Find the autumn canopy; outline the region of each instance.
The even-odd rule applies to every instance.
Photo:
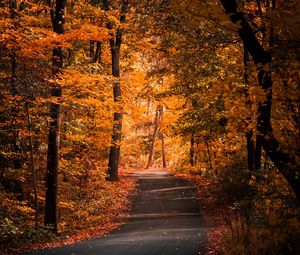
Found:
[[[300,199],[299,66],[300,25],[299,20],[300,2],[296,0],[185,0],[146,0],[5,0],[0,2],[0,229],[1,247],[15,242],[17,236],[20,243],[52,233],[67,233],[110,222],[114,211],[128,203],[127,196],[134,187],[133,180],[124,178],[124,172],[153,167],[166,167],[175,172],[199,176],[212,182],[241,188],[229,192],[243,194],[249,208],[253,206],[258,214],[272,209],[265,200],[271,200],[279,217],[296,209]],[[35,231],[41,232],[35,237]]]

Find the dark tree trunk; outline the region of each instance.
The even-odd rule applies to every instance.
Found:
[[[259,134],[257,137],[256,135],[255,151],[254,153],[255,157],[255,170],[261,170],[261,166],[262,152],[262,148],[261,137]]]
[[[194,139],[194,135],[192,133],[190,143],[190,162],[191,166],[192,166],[196,165],[194,163],[194,143],[195,143]]]
[[[111,181],[118,181],[118,169],[120,154],[120,147],[122,127],[122,113],[120,107],[118,112],[114,112],[114,120],[112,138],[112,144],[110,148],[109,160],[108,167],[108,179]],[[115,103],[121,103],[121,95],[120,78],[119,80],[120,74],[120,68],[119,64],[120,56],[119,51],[120,53],[120,44],[118,47],[113,40],[111,43],[112,69],[112,74],[115,78],[113,85],[113,95]]]
[[[236,1],[237,0],[220,0],[225,10],[230,17],[231,21],[236,24],[238,23],[240,26],[239,30],[238,28],[238,33],[243,41],[243,42],[245,46],[252,58],[256,65],[261,64],[263,65],[269,63],[271,60],[271,55],[263,49],[263,48],[256,37],[255,33],[244,16],[242,12],[238,11],[238,5]]]
[[[61,117],[61,103],[50,103],[50,123],[48,139],[47,167],[46,184],[46,193],[45,216],[45,225],[52,229],[55,232],[57,232],[57,180],[58,172],[59,150],[60,137]],[[54,32],[58,34],[64,34],[65,15],[65,11],[67,0],[56,0],[55,10],[52,9],[50,13]],[[54,77],[62,71],[63,63],[63,49],[60,47],[53,49],[53,66],[52,73]],[[51,97],[56,97],[59,101],[62,95],[62,91],[61,87],[57,84],[50,84],[52,88],[50,92]]]
[[[101,62],[102,45],[103,44],[99,41],[96,41],[96,42],[92,40],[90,42],[90,49],[89,54],[90,52],[90,58],[93,62],[98,63],[96,62]],[[96,44],[96,49],[95,46],[95,42]]]
[[[22,160],[20,159],[22,150],[21,151],[20,140],[20,134],[15,124],[13,124],[12,144],[12,151],[14,155],[13,160],[13,165],[15,169],[20,169],[22,166]],[[10,87],[12,96],[17,96],[18,93],[17,88],[17,58],[15,49],[13,48],[10,55],[11,55],[11,72]],[[10,0],[10,17],[12,20],[12,22],[14,22],[16,15],[16,0]],[[12,109],[12,110],[11,116],[14,123],[18,116],[18,111],[15,105]]]
[[[250,131],[246,134],[247,142],[247,147],[248,165],[248,170],[253,171],[255,170],[255,151],[253,137],[253,133],[254,132]]]
[[[96,44],[96,49],[95,53],[94,60],[95,63],[99,62],[100,64],[101,60],[102,48],[102,43],[99,41],[97,41]]]
[[[96,62],[101,62],[101,58],[102,44],[100,41],[90,40],[90,58],[93,62],[98,63]],[[103,3],[103,5],[101,9],[107,11],[109,8],[109,1],[107,0],[103,0],[102,5]],[[95,24],[95,18],[93,17],[91,17],[91,23],[94,24]],[[95,7],[96,2],[92,2],[91,5],[92,3]],[[95,49],[95,45],[96,43],[96,47]]]
[[[199,148],[199,139],[194,137],[194,142],[195,140],[196,144],[194,152],[194,166],[196,166],[200,164],[201,158],[200,160],[201,154],[201,152]]]
[[[299,162],[295,159],[299,158],[299,155],[292,155],[284,149],[275,137],[272,131],[271,120],[272,86],[271,73],[268,67],[271,62],[271,56],[269,52],[265,51],[259,42],[253,30],[242,13],[238,9],[238,5],[236,0],[220,0],[225,10],[228,14],[232,22],[239,25],[238,33],[242,39],[244,44],[251,56],[258,69],[258,78],[260,87],[266,91],[266,100],[258,107],[258,124],[257,128],[259,132],[259,138],[263,148],[268,156],[283,175],[286,178],[298,199],[300,202],[300,167]]]
[[[254,139],[253,130],[251,130],[246,133],[247,147],[247,156],[248,170],[253,171],[255,170],[255,146]],[[249,62],[249,53],[244,45],[244,80],[245,84],[247,84],[246,96],[247,98],[246,103],[246,107],[249,106],[251,106],[251,102],[248,97],[249,96],[248,92],[249,82],[249,72],[248,68]],[[249,124],[254,120],[250,119],[249,119]]]
[[[12,136],[12,151],[14,155],[13,160],[13,165],[15,169],[20,169],[22,166],[21,154],[22,150],[20,143],[21,138],[20,137],[20,133],[18,130],[17,125],[15,125],[15,122],[18,116],[18,112],[17,107],[13,106],[12,110],[11,117],[13,121],[13,131],[14,129]],[[16,58],[16,54],[14,50],[12,50],[11,57],[11,83],[10,81],[11,88],[11,92],[12,96],[17,96],[18,93],[16,83],[16,79],[17,79],[16,75],[17,63]]]
[[[33,141],[32,132],[32,124],[29,106],[28,102],[26,102],[26,106],[27,120],[29,136],[30,155],[30,160],[31,172],[33,184],[34,197],[35,213],[35,226],[38,227],[38,217],[39,205],[38,201],[37,182],[36,173],[35,169],[34,158]]]
[[[120,144],[121,140],[122,124],[122,116],[121,109],[118,110],[121,112],[115,112],[114,115],[114,121],[112,137],[112,144],[110,148],[109,160],[108,167],[108,179],[111,181],[117,181],[118,179],[118,169],[120,154]],[[121,93],[120,84],[119,79],[118,81],[114,81],[113,87],[114,95],[115,102],[120,102],[121,98],[120,99]]]
[[[110,40],[110,45],[112,60],[112,74],[115,78],[113,86],[113,92],[114,102],[117,103],[119,108],[117,112],[114,113],[114,121],[112,139],[112,144],[110,148],[109,160],[108,167],[108,180],[113,181],[118,181],[118,172],[120,153],[120,147],[122,128],[122,110],[120,106],[121,100],[120,74],[120,51],[122,40],[122,34],[123,32],[121,28],[117,29],[115,39],[111,33],[112,38]],[[128,5],[127,1],[123,1],[122,5],[120,18],[120,22],[125,22],[125,16],[127,9],[127,5]],[[107,10],[109,9],[109,5],[108,1],[104,1],[104,9]],[[112,30],[112,24],[108,22],[107,27]]]
[[[15,96],[17,95],[17,91],[16,80],[17,79],[16,75],[17,63],[15,50],[12,50],[11,55],[11,83],[10,81],[11,89],[11,93],[14,97]]]
[[[10,6],[10,18],[13,19],[15,18],[16,12],[16,6],[17,8],[16,4],[17,6],[16,0],[9,0]]]
[[[94,40],[90,40],[90,59],[93,60],[94,60],[95,56],[95,52],[94,47],[95,49],[94,45],[95,47],[95,41]]]

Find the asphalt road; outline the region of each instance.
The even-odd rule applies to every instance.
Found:
[[[157,170],[134,175],[138,179],[139,187],[139,191],[138,195],[133,203],[133,208],[128,223],[122,226],[120,230],[112,232],[110,236],[90,239],[76,244],[50,249],[42,250],[30,253],[26,253],[26,255],[109,255],[190,255],[203,254],[206,235],[208,228],[201,218],[199,204],[195,196],[195,190],[188,181],[169,176],[167,172]]]

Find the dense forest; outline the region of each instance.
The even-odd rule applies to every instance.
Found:
[[[151,167],[168,168],[174,174],[191,180],[200,189],[199,196],[207,193],[210,209],[209,214],[218,214],[222,222],[209,234],[212,245],[210,254],[295,254],[299,252],[300,230],[299,210],[300,192],[300,115],[299,110],[300,2],[296,0],[148,0],[1,0],[0,5],[0,133],[0,249],[5,254],[14,254],[19,247],[28,247],[51,241],[63,241],[72,235],[75,240],[88,237],[90,233],[101,235],[121,224],[136,188],[135,180],[128,177],[128,173]]]

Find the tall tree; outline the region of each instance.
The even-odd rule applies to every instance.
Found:
[[[246,135],[247,149],[247,156],[248,170],[252,171],[261,169],[261,151],[262,151],[260,139],[255,135],[254,134],[254,130],[252,129],[247,131]],[[249,84],[249,73],[250,57],[248,52],[245,46],[244,47],[244,69],[245,67],[244,74],[244,81],[247,86],[246,97],[247,97],[246,101],[246,107],[250,107],[251,105],[251,101],[248,97],[249,97],[248,89],[251,84]],[[249,124],[253,122],[254,121],[253,119],[249,117]]]
[[[153,163],[153,159],[155,147],[155,142],[158,135],[161,127],[162,115],[163,108],[162,105],[158,105],[156,110],[155,113],[154,125],[154,129],[152,137],[150,149],[148,161],[146,169],[147,167],[147,169],[151,167],[152,167]],[[162,148],[162,152],[164,153],[164,148]],[[163,163],[164,165],[166,164],[164,163]],[[164,158],[164,155],[163,156]]]
[[[113,87],[113,97],[118,109],[114,113],[114,121],[112,135],[112,144],[110,148],[108,168],[108,180],[113,181],[118,181],[118,172],[120,153],[120,147],[122,128],[122,120],[121,97],[120,74],[120,52],[122,41],[123,29],[120,27],[118,27],[115,34],[111,33],[110,43],[112,71],[112,74],[114,78]],[[126,19],[126,14],[128,6],[128,1],[124,0],[122,2],[120,18],[120,23],[124,23]],[[109,11],[109,1],[105,0],[104,3],[104,9]],[[111,31],[113,27],[111,22],[108,22],[107,26]]]
[[[20,140],[20,132],[15,128],[17,127],[12,127],[15,129],[13,133],[12,142],[12,151],[14,154],[13,158],[13,162],[14,168],[18,169],[22,167],[21,159],[20,155],[21,151]],[[10,81],[11,91],[12,96],[17,96],[18,92],[17,87],[17,62],[16,47],[14,47],[11,51],[11,77]],[[13,23],[15,22],[16,15],[17,1],[15,0],[10,0],[10,17]],[[14,122],[15,122],[18,116],[16,107],[13,107],[12,112],[13,123]]]
[[[101,62],[102,44],[102,42],[97,40],[98,41],[92,40],[90,40],[90,48],[89,46],[90,52],[89,50],[90,58],[94,63]],[[99,5],[100,2],[97,2],[91,1],[91,3],[94,7],[95,6]],[[91,17],[91,22],[92,24],[96,22],[95,21],[94,17]],[[102,4],[104,7],[105,9],[105,4],[107,5],[106,1],[104,0]],[[96,49],[95,47],[96,45]]]
[[[167,167],[166,158],[165,142],[164,138],[164,134],[165,133],[161,132],[161,136],[162,150],[162,164],[163,168],[166,168]]]
[[[45,225],[49,226],[53,231],[57,232],[57,182],[58,172],[59,150],[60,137],[61,119],[61,106],[60,102],[62,94],[62,89],[58,83],[54,82],[50,84],[51,86],[50,95],[58,101],[50,103],[50,125],[48,139],[47,167],[46,182],[46,194],[45,217]],[[58,34],[64,34],[65,30],[65,11],[67,3],[67,0],[56,0],[54,9],[50,0],[48,0],[48,3],[51,8],[50,10],[51,20],[54,32]],[[59,74],[62,70],[63,64],[63,48],[59,46],[53,49],[52,60],[52,75],[57,79]]]
[[[29,103],[27,100],[25,104],[26,110],[27,120],[29,136],[30,157],[30,165],[32,178],[33,184],[34,197],[35,213],[35,225],[37,228],[38,224],[39,206],[38,199],[37,180],[35,167],[34,158],[33,140],[32,127],[32,123],[29,105]]]
[[[163,168],[166,168],[167,167],[166,158],[166,154],[165,143],[163,127],[164,112],[164,108],[165,107],[161,106],[161,126],[160,131],[162,150],[162,164]]]
[[[296,156],[284,150],[283,146],[276,138],[273,133],[271,122],[272,91],[272,82],[270,69],[271,57],[270,53],[263,48],[256,36],[254,31],[245,17],[243,13],[239,11],[236,0],[220,0],[226,12],[234,24],[239,24],[238,33],[257,67],[258,71],[258,76],[259,86],[265,91],[266,97],[265,101],[258,106],[258,121],[257,128],[262,146],[268,156],[287,180],[300,202],[300,166]]]
[[[195,143],[194,134],[191,134],[190,145],[190,164],[191,166],[195,166]]]

